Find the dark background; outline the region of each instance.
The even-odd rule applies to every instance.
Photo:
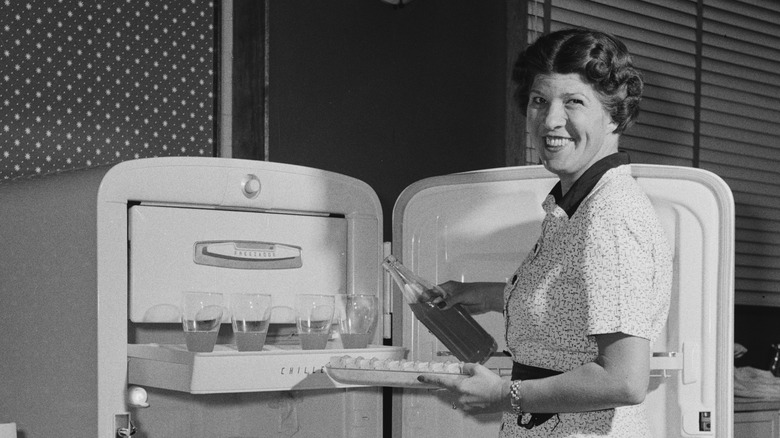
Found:
[[[259,1],[238,0],[234,2],[234,57],[234,157],[263,159],[318,168],[352,176],[369,184],[378,193],[384,212],[385,241],[390,239],[390,214],[396,198],[406,186],[425,177],[505,165],[505,138],[507,31],[505,2],[453,2],[445,0],[423,0],[398,8],[378,0],[319,2],[292,0],[271,3],[267,12]],[[265,133],[257,90],[262,88],[263,37],[268,37],[268,129]],[[268,149],[264,151],[262,135],[268,135]],[[259,25],[267,18],[267,34]]]

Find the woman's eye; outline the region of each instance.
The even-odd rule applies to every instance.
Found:
[[[570,104],[575,105],[584,105],[584,101],[580,99],[570,99],[569,102]]]
[[[545,103],[547,101],[543,98],[538,96],[533,96],[535,97],[531,97],[531,102],[536,105],[540,105]]]

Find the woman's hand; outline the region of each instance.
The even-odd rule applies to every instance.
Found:
[[[493,412],[510,409],[509,392],[511,381],[503,379],[482,365],[467,362],[463,367],[463,372],[467,375],[440,375],[422,374],[417,378],[421,382],[438,386],[447,390],[453,394],[452,402],[454,407],[460,408],[469,413],[478,413]]]
[[[464,283],[453,281],[449,281],[439,285],[445,294],[443,297],[440,292],[436,290],[430,290],[424,291],[421,297],[422,301],[431,302],[442,308],[446,309],[460,303],[470,314],[479,314],[494,311],[503,312],[503,295],[504,283],[477,282],[473,283]]]

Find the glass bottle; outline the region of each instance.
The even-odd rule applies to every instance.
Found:
[[[390,255],[383,261],[382,266],[388,271],[403,294],[405,300],[418,320],[456,357],[463,362],[484,363],[497,349],[496,341],[463,307],[458,304],[448,309],[441,309],[432,303],[424,301],[422,293],[427,290],[436,290],[444,297],[444,291],[438,286],[418,276],[397,260],[394,256]]]

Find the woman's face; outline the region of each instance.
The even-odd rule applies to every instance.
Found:
[[[577,74],[553,74],[537,75],[531,88],[527,110],[527,125],[530,136],[530,142],[537,151],[545,167],[560,178],[564,194],[578,178],[594,163],[604,157],[617,152],[619,134],[613,133],[617,125],[605,110],[594,89]]]

